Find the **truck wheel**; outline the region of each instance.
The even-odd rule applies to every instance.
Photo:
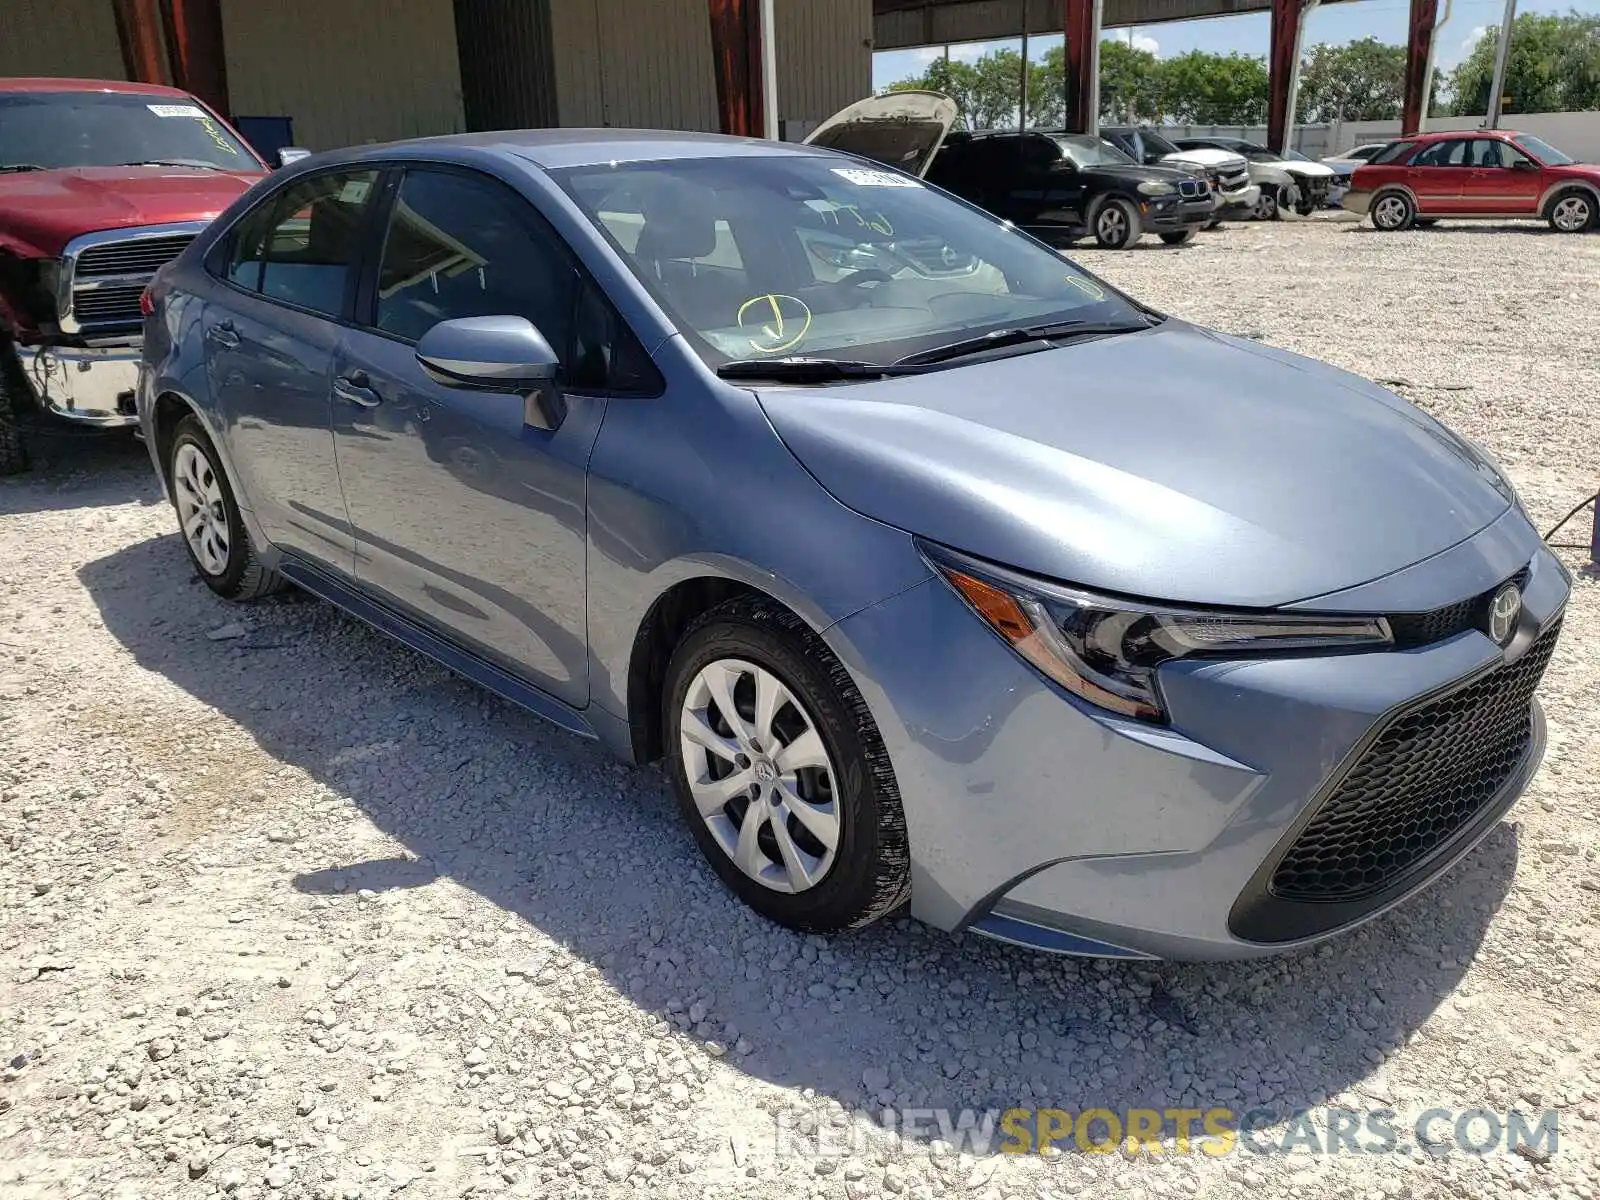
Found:
[[[0,341],[0,476],[17,474],[27,469],[29,459],[21,427],[27,403],[26,382],[22,377],[21,368],[8,341]]]
[[[1138,212],[1132,204],[1125,200],[1113,198],[1104,202],[1094,215],[1092,226],[1096,241],[1100,247],[1110,249],[1124,249],[1136,242],[1142,234],[1142,223]]]
[[[1168,245],[1178,246],[1187,244],[1195,238],[1195,232],[1192,228],[1180,231],[1166,232],[1160,235],[1161,241]]]

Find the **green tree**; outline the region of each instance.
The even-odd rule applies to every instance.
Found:
[[[1385,44],[1371,36],[1343,45],[1321,44],[1312,46],[1302,61],[1298,109],[1300,122],[1329,122],[1339,120],[1386,120],[1400,117],[1403,103],[1405,47]]]
[[[1562,17],[1523,13],[1514,20],[1504,88],[1507,112],[1584,111],[1600,109],[1600,17],[1572,12]],[[1499,33],[1496,29],[1480,39],[1471,53],[1450,75],[1451,106],[1455,115],[1477,115],[1487,112]]]
[[[976,72],[971,65],[961,61],[941,58],[933,60],[921,75],[906,78],[890,85],[890,90],[930,90],[946,94],[955,101],[958,108],[957,127],[974,128],[967,116],[973,109],[978,83]]]
[[[1251,125],[1265,122],[1268,96],[1268,75],[1264,60],[1235,53],[1224,55],[1199,51],[1160,61],[1161,107],[1164,116],[1183,124]]]

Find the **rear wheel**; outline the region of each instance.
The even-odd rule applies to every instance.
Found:
[[[789,611],[766,598],[743,598],[715,608],[695,621],[672,656],[663,700],[668,752],[667,768],[682,812],[702,853],[725,884],[764,917],[801,931],[832,932],[864,926],[897,909],[910,894],[909,855],[904,816],[886,751],[870,714],[848,674],[816,634]]]
[[[1402,231],[1409,228],[1416,219],[1415,206],[1408,195],[1400,191],[1388,191],[1380,194],[1374,198],[1371,208],[1371,220],[1376,229],[1386,232]]]
[[[1161,241],[1168,245],[1178,246],[1187,244],[1195,238],[1195,232],[1192,228],[1181,231],[1165,232],[1160,235]]]
[[[266,568],[257,557],[217,451],[198,419],[190,414],[177,425],[168,459],[168,478],[186,550],[199,576],[216,594],[230,600],[247,601],[281,590],[287,585],[276,571]]]
[[[1572,190],[1560,194],[1553,199],[1548,210],[1548,220],[1553,229],[1563,233],[1578,233],[1595,226],[1597,209],[1593,196],[1586,191]]]
[[[1093,219],[1093,232],[1099,247],[1110,249],[1123,249],[1133,244],[1142,234],[1142,225],[1138,210],[1127,200],[1113,198],[1105,201],[1096,212]]]
[[[26,383],[12,346],[4,340],[0,340],[0,476],[17,474],[27,469],[29,458],[22,431],[25,407],[27,403]]]

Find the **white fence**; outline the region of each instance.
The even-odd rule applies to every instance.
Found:
[[[1582,162],[1600,162],[1600,112],[1572,112],[1568,113],[1510,114],[1502,119],[1502,127],[1536,135]],[[1322,158],[1362,143],[1387,140],[1399,135],[1399,120],[1385,121],[1345,122],[1295,127],[1294,147],[1312,158]],[[1215,126],[1163,126],[1161,131],[1169,137],[1234,136],[1266,144],[1265,127]],[[1430,117],[1426,127],[1428,131],[1471,130],[1482,127],[1482,116]]]

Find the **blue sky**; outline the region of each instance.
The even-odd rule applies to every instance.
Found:
[[[1133,30],[1134,42],[1165,57],[1197,49],[1222,53],[1233,51],[1264,57],[1268,46],[1269,16],[1265,13],[1138,27]],[[1327,42],[1341,44],[1370,35],[1395,44],[1404,43],[1409,6],[1406,0],[1362,0],[1358,3],[1326,4],[1314,10],[1308,20],[1304,44]],[[1504,10],[1503,0],[1455,0],[1449,22],[1439,31],[1438,66],[1447,70],[1462,59],[1485,30],[1499,26]],[[942,52],[942,46],[875,54],[874,90],[921,71],[924,65]],[[1521,0],[1517,11],[1543,13],[1600,13],[1600,0]],[[951,56],[973,58],[999,45],[1019,48],[1020,42],[1014,40],[953,46]],[[1039,57],[1062,40],[1059,34],[1030,38],[1030,59]],[[1127,38],[1127,29],[1106,30],[1106,37]]]

